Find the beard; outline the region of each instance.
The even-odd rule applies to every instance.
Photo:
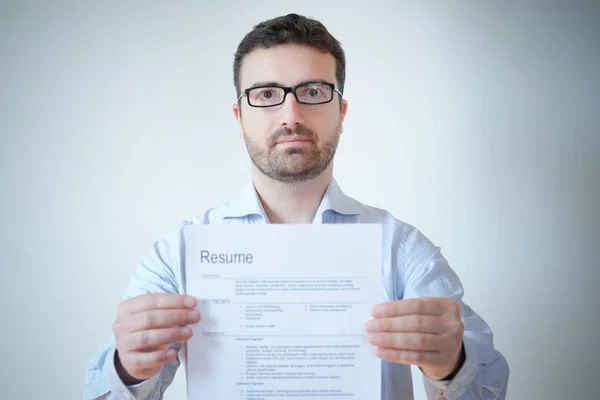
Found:
[[[337,148],[341,131],[341,123],[330,141],[320,142],[317,136],[309,129],[301,125],[294,128],[282,127],[277,130],[269,137],[266,148],[261,147],[258,143],[254,141],[244,132],[244,138],[249,155],[254,165],[265,175],[274,180],[285,183],[293,183],[307,181],[315,178],[321,174],[331,163]],[[309,140],[309,142],[297,147],[280,148],[276,144],[283,136],[297,135]]]

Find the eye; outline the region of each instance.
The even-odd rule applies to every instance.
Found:
[[[305,92],[306,95],[310,97],[318,97],[323,95],[323,92],[321,88],[317,86],[311,86],[310,88],[309,86]]]
[[[313,87],[314,88],[310,88],[308,92],[308,95],[312,97],[316,97],[320,95],[321,93],[321,91]]]
[[[274,95],[272,90],[266,89],[267,90],[263,90],[259,93],[258,94],[257,98],[258,97],[262,99],[269,99],[273,97],[273,95]]]
[[[264,87],[260,88],[256,88],[251,91],[249,97],[251,104],[253,103],[257,105],[268,105],[275,104],[281,101],[283,95],[283,91],[281,88],[273,87]]]
[[[298,94],[303,101],[313,103],[318,102],[322,102],[326,100],[330,97],[330,93],[329,86],[325,86],[320,84],[310,84],[300,88]]]

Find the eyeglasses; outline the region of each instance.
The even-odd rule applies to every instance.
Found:
[[[246,89],[237,99],[238,102],[245,95],[249,105],[253,107],[274,107],[283,104],[288,93],[293,93],[298,103],[305,104],[315,105],[327,103],[332,101],[335,91],[341,96],[344,95],[336,88],[334,84],[326,82],[311,82],[292,87],[285,87],[269,85],[270,86],[259,86]]]

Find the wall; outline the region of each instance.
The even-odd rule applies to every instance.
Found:
[[[336,163],[336,177],[345,191],[363,202],[389,209],[399,218],[415,225],[439,245],[465,284],[467,302],[487,320],[495,334],[495,344],[506,356],[512,369],[508,399],[559,399],[592,397],[592,384],[598,376],[598,246],[600,242],[600,8],[597,2],[371,2],[358,6],[323,1],[289,2],[129,2],[7,1],[0,3],[0,291],[3,320],[2,392],[10,399],[80,399],[85,364],[108,336],[118,303],[134,266],[155,240],[184,220],[230,198],[247,182],[248,159],[230,110],[235,97],[231,75],[232,55],[241,37],[257,22],[289,11],[320,18],[343,43],[348,59],[346,94],[350,107]],[[165,399],[180,399],[186,393],[182,368]],[[416,399],[425,398],[416,374]]]

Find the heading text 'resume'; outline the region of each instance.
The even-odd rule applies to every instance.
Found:
[[[250,253],[212,253],[206,250],[201,250],[200,256],[200,263],[217,264],[253,264],[253,255]]]

